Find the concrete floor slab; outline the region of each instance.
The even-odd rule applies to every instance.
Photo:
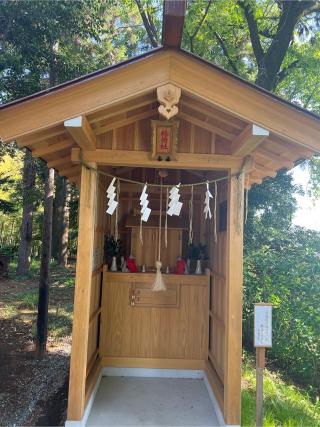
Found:
[[[143,426],[156,427],[165,426],[169,427],[188,426],[195,426],[200,427],[219,426],[219,422],[210,399],[203,379],[151,378],[129,377],[103,377],[94,402],[86,426],[124,427]]]

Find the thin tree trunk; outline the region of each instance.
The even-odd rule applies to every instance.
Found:
[[[64,182],[65,178],[61,178],[58,174],[55,179],[55,195],[53,203],[53,212],[52,235],[52,256],[55,260],[59,262],[59,257],[61,248],[62,230],[63,215],[65,199],[64,192]]]
[[[37,329],[36,350],[38,357],[42,357],[46,349],[47,336],[48,316],[49,290],[49,282],[50,266],[51,252],[52,230],[53,195],[54,191],[54,169],[47,169],[45,184],[44,213],[43,224],[42,246],[41,257],[41,261],[39,283],[38,318],[37,316]]]
[[[24,159],[23,178],[23,211],[20,235],[20,241],[18,255],[17,274],[21,276],[29,273],[32,244],[33,209],[34,205],[33,194],[33,190],[35,183],[35,162],[29,150],[26,150]]]
[[[65,177],[63,180],[63,201],[62,224],[61,237],[59,254],[58,261],[59,265],[67,267],[68,261],[68,251],[69,229],[69,221],[70,207],[69,207],[71,195],[69,184]]]

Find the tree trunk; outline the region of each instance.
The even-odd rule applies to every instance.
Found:
[[[61,238],[59,252],[58,263],[62,266],[67,267],[68,261],[68,246],[69,232],[69,228],[70,200],[71,196],[69,184],[65,177],[63,180],[63,200],[62,223]]]
[[[33,207],[34,203],[33,196],[33,190],[35,183],[35,162],[32,157],[31,152],[27,149],[25,153],[23,173],[23,211],[20,235],[20,241],[18,255],[17,274],[21,276],[25,275],[29,272],[30,264],[30,258],[32,246],[32,236],[33,214]]]
[[[64,182],[65,178],[63,178],[57,175],[55,179],[55,195],[53,203],[53,211],[52,234],[52,257],[57,261],[59,261],[59,257],[61,245],[62,231],[62,226],[64,206],[65,201],[64,200]]]
[[[54,182],[54,169],[47,169],[45,184],[44,213],[43,224],[42,245],[41,256],[41,261],[39,283],[38,317],[37,318],[37,329],[36,350],[38,357],[42,357],[46,349],[47,336],[48,316],[49,290],[49,281],[52,235],[52,220],[53,204]]]

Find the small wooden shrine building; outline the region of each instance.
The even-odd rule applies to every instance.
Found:
[[[181,2],[166,2],[165,6],[163,46],[140,56],[0,107],[0,136],[4,142],[17,141],[19,146],[29,148],[34,156],[41,158],[61,175],[76,183],[80,191],[79,228],[68,410],[68,422],[73,425],[83,425],[85,415],[104,367],[196,370],[203,372],[215,396],[227,425],[239,425],[241,397],[243,230],[244,188],[261,183],[265,177],[274,177],[279,169],[292,167],[299,160],[320,152],[320,118],[185,51],[180,48],[184,11]],[[159,213],[166,211],[165,190],[162,201],[159,187],[147,187],[152,214],[142,229],[143,247],[140,242],[140,196],[143,183],[160,184],[160,170],[166,170],[162,183],[168,186],[181,183],[181,199],[183,206],[180,214],[167,220],[167,246],[158,230]],[[208,249],[207,274],[173,274],[177,256],[187,258],[188,242],[190,235],[190,206],[191,195],[193,208],[193,242],[206,244]],[[116,226],[126,256],[135,255],[139,273],[110,272],[104,265],[104,235],[114,233]],[[162,154],[156,140],[152,150],[152,120],[160,121],[166,115],[173,116],[162,124],[179,123],[176,153]],[[167,290],[153,293],[154,267],[159,239],[163,256],[163,274],[168,266],[170,273],[163,275]],[[106,192],[113,176],[120,178],[117,217],[106,214],[107,202]],[[212,219],[205,219],[203,212],[206,193],[206,181],[210,181]],[[141,265],[146,265],[146,273],[141,272]],[[205,184],[191,187],[200,181]]]

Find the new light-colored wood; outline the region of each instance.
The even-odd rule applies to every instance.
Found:
[[[101,358],[98,357],[95,362],[87,379],[86,385],[85,400],[85,406],[86,406],[91,396],[99,376],[102,368]]]
[[[137,114],[109,124],[104,126],[95,127],[94,132],[97,136],[98,135],[108,132],[108,131],[118,129],[118,128],[126,126],[135,122],[146,118],[150,118],[157,114],[157,110],[153,109],[149,109],[147,110]]]
[[[253,124],[249,124],[232,142],[231,147],[231,154],[238,156],[246,156],[252,153],[257,147],[261,143],[269,136],[269,131]]]
[[[200,370],[204,369],[205,362],[201,359],[197,360],[191,359],[174,359],[142,358],[112,357],[102,357],[102,367],[115,367],[138,368],[143,368],[166,369],[181,369]]]
[[[39,157],[46,156],[52,153],[54,153],[70,148],[74,145],[73,141],[69,139],[67,139],[62,141],[54,143],[50,145],[47,143],[42,144],[42,146],[32,151],[32,156],[35,157]]]
[[[68,420],[81,420],[85,407],[88,339],[89,327],[91,283],[94,236],[94,230],[96,195],[97,181],[97,173],[82,166],[81,177],[80,201],[79,212],[79,229],[76,274],[76,278],[74,308],[74,314],[72,338],[72,344],[69,387],[68,412]]]
[[[233,134],[220,128],[209,123],[205,121],[200,120],[193,116],[184,112],[184,111],[180,110],[178,116],[183,119],[197,126],[207,130],[211,132],[222,136],[228,140],[233,140],[235,136],[235,134]]]
[[[72,164],[70,164],[70,167],[64,168],[60,168],[59,166],[59,173],[61,176],[70,177],[79,175],[81,171],[81,166],[76,166]]]
[[[127,113],[138,108],[143,107],[147,105],[150,105],[156,101],[156,93],[147,93],[147,94],[132,100],[122,102],[120,106],[111,107],[96,113],[93,113],[87,116],[90,124],[94,124],[101,121],[105,119],[109,119],[113,117],[118,116],[124,113]]]
[[[177,160],[172,160],[168,162],[164,161],[151,160],[150,152],[146,151],[107,150],[102,149],[98,149],[94,151],[84,151],[82,159],[86,162],[91,162],[93,161],[100,165],[121,166],[128,166],[154,168],[177,169],[197,169],[204,170],[234,168],[240,168],[242,163],[242,158],[227,155],[205,154],[197,154],[177,153]],[[71,158],[74,163],[78,163],[81,161],[80,156],[80,149],[76,148],[73,148],[71,154]]]
[[[181,87],[182,91],[201,98],[207,103],[211,103],[222,110],[250,123],[254,123],[287,140],[291,140],[316,152],[320,151],[318,137],[320,130],[320,120],[293,108],[268,95],[245,84],[238,79],[234,79],[203,63],[198,62],[197,59],[177,53],[173,53],[171,58],[170,79],[173,83]]]
[[[224,417],[227,424],[233,424],[240,425],[241,403],[241,371],[242,349],[242,294],[243,272],[243,211],[241,212],[238,207],[244,203],[239,203],[239,197],[243,200],[243,192],[239,192],[238,181],[236,177],[232,177],[229,181],[228,192],[228,215],[227,222],[228,230],[227,234],[226,261],[226,273],[225,328],[225,357],[224,380]]]
[[[64,126],[72,137],[80,147],[85,150],[96,150],[96,138],[88,121],[86,117],[83,115],[72,119],[64,121]]]
[[[154,280],[155,274],[153,273],[132,273],[110,272],[110,270],[107,274],[107,282],[128,283],[150,283]],[[188,285],[193,286],[197,286],[208,287],[208,278],[206,274],[200,275],[184,275],[170,274],[165,276],[167,285],[174,284],[182,282],[184,286]]]
[[[150,92],[160,85],[171,82],[179,87],[188,94],[198,97],[206,102],[247,122],[256,124],[283,138],[288,141],[292,141],[316,152],[320,151],[318,137],[320,130],[320,120],[297,110],[262,92],[192,57],[179,52],[163,50],[150,55],[130,64],[87,80],[75,85],[66,87],[24,103],[17,104],[0,111],[0,120],[1,136],[4,141],[11,141],[25,135],[57,125],[70,118],[104,109]]]
[[[178,109],[177,105],[179,101],[181,94],[181,89],[171,84],[167,84],[157,88],[157,98],[160,105],[158,108],[159,114],[167,120],[171,120],[170,119],[178,114]]]
[[[137,265],[145,265],[146,269],[155,268],[155,263],[158,258],[158,246],[159,232],[158,227],[154,228],[142,228],[143,244],[141,246],[140,237],[140,229],[137,227],[131,229],[131,253],[135,256]],[[168,246],[165,248],[164,231],[162,229],[161,238],[161,261],[165,269],[168,265],[171,269],[171,271],[175,268],[177,259],[182,253],[182,230],[176,229],[168,229],[167,233],[168,239]]]
[[[139,307],[131,304],[132,283],[130,283],[130,276],[135,276],[134,281],[141,280],[141,286],[151,289],[156,274],[140,273],[133,274],[119,273],[111,273],[106,275],[103,292],[101,334],[100,339],[100,353],[102,357],[119,358],[183,359],[199,361],[205,361],[207,341],[207,323],[206,312],[208,289],[208,277],[204,275],[200,278],[189,276],[185,285],[185,275],[165,275],[164,279],[168,290],[176,291],[180,286],[178,307],[169,306],[159,307],[156,294],[152,300],[153,306]],[[139,289],[139,281],[135,284]],[[202,285],[197,282],[203,283],[207,282]]]
[[[56,159],[48,161],[47,164],[48,168],[56,168],[64,165],[68,165],[68,164],[72,165],[71,160],[71,155],[70,155],[66,157],[60,157]]]

